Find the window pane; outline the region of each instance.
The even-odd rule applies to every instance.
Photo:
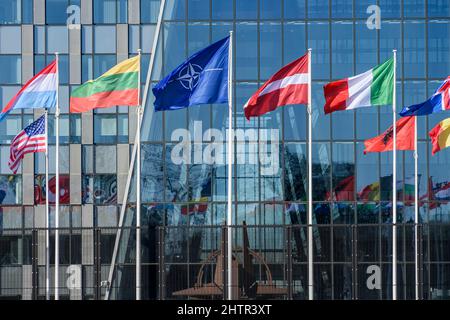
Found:
[[[21,176],[17,175],[2,175],[0,178],[0,204],[4,205],[13,204],[21,204],[22,200],[22,183]],[[21,169],[19,167],[19,174]]]
[[[64,54],[64,53],[68,53],[68,30],[66,26],[54,26],[50,27],[47,27],[47,53],[50,54],[57,52]]]
[[[425,44],[424,40],[425,36],[425,25],[423,22],[416,21],[404,22],[404,66],[405,68],[404,73],[405,77],[410,78],[423,78],[425,75]]]
[[[82,29],[82,53],[92,53],[93,51],[92,45],[93,41],[93,35],[92,26],[83,26]]]
[[[368,29],[365,22],[357,22],[355,25],[355,43],[356,53],[357,53],[355,57],[356,61],[356,74],[362,73],[374,67],[377,63],[377,53],[378,49],[377,42],[377,33],[373,30]]]
[[[21,54],[21,27],[10,27],[2,26],[0,29],[0,54]]]
[[[23,6],[22,12],[23,16],[22,17],[22,23],[28,24],[32,24],[33,22],[33,0],[22,0],[22,8]]]
[[[158,17],[160,5],[160,0],[141,0],[141,5],[140,9],[141,17],[141,23],[156,23]]]
[[[116,64],[116,55],[96,55],[94,58],[94,71],[93,78],[97,78],[110,69]]]
[[[166,2],[166,6],[164,12],[164,19],[167,20],[183,20],[185,17],[185,10],[186,6],[185,1],[187,0],[167,0]]]
[[[260,0],[260,18],[265,19],[280,19],[281,15],[281,1],[265,0]]]
[[[0,70],[3,70],[0,73],[0,83],[5,84],[21,84],[21,55],[0,55]]]
[[[233,17],[233,2],[231,1],[212,1],[212,18],[215,19],[232,19]]]
[[[95,53],[116,53],[116,30],[115,26],[95,26],[94,33],[95,31],[94,38],[94,47]]]
[[[94,117],[94,143],[107,143],[111,144],[116,143],[117,139],[117,132],[116,115],[100,115],[96,114]]]
[[[425,3],[427,3],[423,0],[409,0],[403,2],[403,6],[404,14],[405,17],[423,17],[425,13]]]
[[[348,77],[353,71],[353,50],[354,46],[353,41],[353,22],[337,22],[332,25],[332,75],[332,79],[339,79]]]
[[[116,146],[95,146],[95,172],[99,174],[110,173],[116,173]]]
[[[94,24],[110,23],[112,24],[116,22],[116,0],[94,0],[93,5]]]
[[[257,23],[237,23],[236,26],[236,77],[237,80],[244,80],[242,79],[250,80],[257,79],[258,64],[257,53],[257,40],[258,36],[257,31]]]
[[[352,18],[353,16],[353,0],[335,0],[331,1],[332,8],[331,6],[332,13],[331,11],[332,17],[333,18]]]
[[[353,142],[349,143],[333,143],[333,186],[331,197],[327,197],[331,200],[338,201],[354,201],[355,199],[354,193],[355,189],[355,182],[354,147]]]
[[[329,23],[325,22],[311,22],[308,26],[308,43],[309,47],[313,49],[312,68],[313,72],[312,75],[313,79],[329,79],[330,75],[330,58],[329,31]]]
[[[258,1],[256,0],[237,0],[235,1],[236,5],[236,18],[238,19],[242,19],[246,20],[251,19],[255,19],[257,18],[258,10]]]
[[[449,75],[450,71],[450,21],[434,21],[428,23],[428,76],[432,78],[438,78],[445,79]]]
[[[67,15],[66,11],[69,5],[69,1],[67,0],[46,0],[46,6],[45,10],[46,14],[46,20],[47,24],[66,24],[67,19]]]
[[[309,0],[308,3],[308,17],[311,18],[328,18],[329,16],[329,1],[327,0]]]
[[[281,25],[277,23],[260,23],[260,76],[261,80],[266,80],[282,67],[281,63],[282,57],[281,51],[282,47],[281,42]]]
[[[0,2],[0,24],[20,24],[21,22],[21,0],[4,0]]]
[[[450,3],[446,0],[428,0],[428,16],[433,17],[447,17],[447,19],[450,15]]]
[[[287,19],[301,19],[305,17],[305,0],[284,0],[284,17]]]
[[[203,19],[201,20],[209,19],[210,7],[210,1],[208,0],[188,0],[188,18],[191,19],[197,19],[195,20]]]

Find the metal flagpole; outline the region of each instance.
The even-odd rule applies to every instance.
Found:
[[[397,148],[396,139],[397,132],[396,127],[396,62],[397,50],[393,50],[394,64],[393,97],[392,109],[393,113],[393,179],[392,184],[393,188],[392,219],[392,253],[393,251],[392,260],[392,299],[397,301],[397,225],[396,227],[397,219],[397,196],[396,187],[397,183],[396,174],[396,152]]]
[[[228,192],[227,215],[227,268],[228,274],[227,278],[228,286],[228,293],[227,297],[229,301],[233,299],[232,292],[233,292],[232,283],[232,236],[232,164],[232,159],[234,138],[232,122],[233,116],[233,31],[230,31],[229,48],[228,75],[228,93],[229,115],[228,132],[229,130],[228,139]]]
[[[308,233],[308,294],[309,300],[313,300],[314,296],[313,283],[314,285],[313,276],[314,276],[313,269],[313,230],[312,226],[313,218],[312,187],[312,75],[311,77],[312,72],[311,67],[312,50],[310,47],[308,50],[308,213],[307,217]]]
[[[139,60],[138,83],[138,104],[136,112],[137,114],[137,130],[135,142],[137,146],[136,173],[136,300],[141,300],[141,188],[140,184],[141,176],[141,145],[140,141],[141,135],[141,117],[142,111],[140,101],[140,94],[141,90],[140,85],[140,79],[141,73],[140,69],[141,63],[141,49],[138,49]]]
[[[45,282],[46,296],[46,300],[50,300],[50,253],[49,248],[50,242],[49,219],[50,215],[49,206],[49,162],[48,153],[49,155],[48,146],[48,111],[46,108],[45,113],[45,126],[46,140],[45,145],[46,149],[45,154],[45,185],[46,192],[45,190],[46,198],[46,218],[45,222],[46,230],[45,250],[46,258],[46,277]]]
[[[56,171],[55,202],[55,300],[59,300],[59,200],[60,196],[59,175],[59,118],[60,114],[59,101],[59,53],[55,53],[56,59],[57,68],[56,72],[57,84],[56,100],[55,121],[55,128],[56,144],[55,153]]]
[[[419,212],[419,196],[418,173],[418,141],[417,124],[418,126],[417,116],[415,116],[415,139],[414,164],[415,194],[414,193],[415,201],[415,214],[414,218],[415,224],[414,236],[415,250],[415,296],[416,300],[419,300],[419,272],[418,267],[419,269],[418,253],[419,255],[418,248],[418,234]]]
[[[124,192],[120,215],[112,257],[104,300],[108,300],[111,292],[112,281],[114,274],[115,263],[116,263],[119,246],[125,214],[129,190],[131,185],[131,181],[137,150],[136,142],[133,148],[127,180]],[[153,41],[152,48],[148,70],[146,78],[146,83],[144,88],[141,106],[143,115],[145,109],[150,83],[155,60],[156,53],[165,6],[166,0],[161,0],[157,23]],[[148,120],[151,125],[154,109],[150,108],[148,116]],[[135,140],[138,139],[137,134]]]

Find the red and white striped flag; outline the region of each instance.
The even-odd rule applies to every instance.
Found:
[[[307,54],[285,66],[272,76],[248,101],[244,107],[244,111],[246,118],[260,116],[274,110],[278,107],[293,104],[308,104],[308,54]]]
[[[8,165],[13,173],[16,174],[18,170],[19,165],[25,154],[39,152],[45,152],[46,148],[45,115],[42,116],[22,130],[13,140],[10,147],[10,157]]]

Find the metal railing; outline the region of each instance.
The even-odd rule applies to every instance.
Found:
[[[225,299],[224,284],[226,280],[226,229],[222,226],[151,226],[142,228],[142,299]],[[392,272],[392,224],[313,225],[313,249],[314,299],[390,299],[392,291],[390,276]],[[232,226],[233,264],[233,299],[308,299],[308,248],[307,225],[273,225],[243,226]],[[60,270],[58,287],[62,299],[102,299],[105,293],[117,228],[100,228],[60,228]],[[414,275],[416,266],[420,276],[419,283],[421,299],[444,299],[450,296],[450,224],[422,224],[418,226],[419,264],[415,266],[414,224],[397,224],[398,240],[398,299],[414,299],[415,280]],[[0,229],[0,299],[45,299],[46,268],[45,263],[45,229]],[[123,258],[115,266],[110,299],[135,299],[135,227],[125,227],[120,229],[127,240],[120,243],[119,253]],[[54,229],[50,229],[50,296],[54,293]]]

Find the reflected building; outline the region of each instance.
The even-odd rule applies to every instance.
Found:
[[[375,1],[381,8],[381,29],[367,27],[369,2],[348,0],[167,0],[151,82],[152,86],[193,53],[235,31],[234,127],[247,133],[236,140],[233,169],[233,245],[238,262],[238,298],[254,298],[255,283],[280,289],[276,299],[308,299],[307,232],[306,226],[308,183],[307,156],[307,115],[305,105],[285,106],[252,121],[245,120],[243,109],[245,102],[275,71],[312,48],[313,158],[314,299],[392,299],[392,153],[363,155],[364,140],[380,134],[392,123],[391,107],[367,108],[324,115],[323,84],[360,73],[390,58],[393,48],[398,50],[397,108],[426,100],[450,73],[450,3],[436,0]],[[158,17],[160,0],[1,0],[0,9],[0,98],[3,107],[24,83],[60,53],[61,152],[60,157],[61,213],[60,293],[62,299],[103,299],[112,259],[136,128],[135,109],[121,106],[80,114],[69,114],[69,92],[142,49],[142,70],[147,70]],[[220,263],[212,256],[222,248],[227,199],[227,164],[211,164],[193,160],[215,141],[206,132],[212,129],[227,138],[228,110],[226,105],[204,105],[176,111],[155,113],[150,120],[153,97],[150,91],[142,128],[142,282],[144,299],[179,299],[182,291],[220,279]],[[12,112],[0,125],[0,299],[45,299],[45,155],[27,155],[17,175],[13,175],[7,166],[10,141],[26,125],[40,115],[42,111],[24,110]],[[450,297],[450,239],[449,150],[432,155],[427,132],[448,114],[442,113],[418,119],[419,189],[420,204],[419,249],[420,298],[443,299]],[[411,192],[414,167],[412,151],[397,152],[398,272],[398,299],[414,299],[414,196]],[[133,176],[123,223],[110,299],[135,299],[135,180]],[[55,141],[53,116],[50,116],[50,225],[54,228]],[[175,130],[188,130],[192,140],[188,149],[193,163],[173,162],[180,142]],[[67,288],[69,266],[80,269],[79,286]],[[381,287],[373,288],[366,283],[374,266],[379,269]],[[264,130],[277,133],[277,140],[265,145]],[[269,165],[249,160],[257,159],[266,154]],[[52,243],[50,259],[54,262],[54,247]],[[226,159],[226,140],[221,155]],[[143,88],[147,72],[142,72]],[[218,298],[216,293],[202,298]],[[196,132],[198,121],[203,130]]]

